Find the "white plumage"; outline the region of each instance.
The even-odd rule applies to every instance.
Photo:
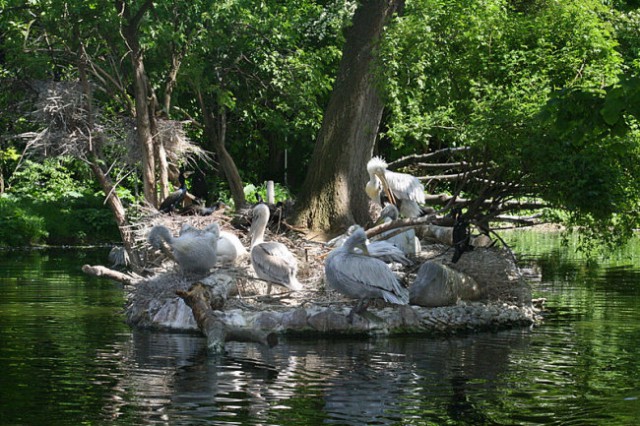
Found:
[[[373,157],[367,164],[367,169],[370,179],[367,184],[365,189],[369,197],[375,202],[381,205],[381,191],[385,191],[391,203],[398,205],[402,215],[408,217],[419,217],[422,213],[422,209],[419,205],[425,203],[424,187],[418,179],[410,174],[394,172],[387,170],[387,164],[381,157]]]
[[[188,224],[183,224],[180,231],[180,235],[187,233],[195,233],[210,232],[215,229],[219,237],[217,241],[216,252],[217,262],[222,265],[231,265],[236,263],[243,257],[249,254],[238,237],[233,233],[226,231],[220,231],[218,224],[214,222],[206,227],[204,230],[200,230]]]
[[[366,234],[362,228],[358,226],[347,239],[342,246],[332,251],[325,260],[325,273],[327,284],[335,290],[351,298],[362,300],[368,299],[381,298],[388,302],[403,305],[408,304],[409,300],[408,290],[402,287],[394,274],[383,261],[367,255]]]
[[[408,228],[399,232],[398,229],[396,229],[384,232],[379,236],[381,238],[397,247],[406,255],[414,256],[421,252],[421,244],[419,239],[418,239],[414,228]],[[380,215],[375,224],[378,225],[384,223],[392,222],[399,219],[399,211],[395,205],[387,203],[380,213]]]
[[[218,261],[222,264],[234,264],[249,254],[248,252],[240,240],[236,235],[226,231],[221,231],[217,244],[217,253]]]
[[[250,252],[252,265],[258,277],[268,282],[267,294],[270,293],[272,284],[277,284],[294,291],[302,290],[302,285],[296,277],[298,268],[296,259],[294,256],[284,244],[277,242],[264,242],[264,235],[270,214],[269,208],[264,204],[259,204],[254,207],[252,215],[251,234],[251,248]]]
[[[191,231],[177,237],[173,237],[168,229],[160,224],[152,228],[148,234],[147,239],[151,246],[157,249],[161,249],[163,243],[168,244],[176,261],[180,266],[185,275],[206,275],[215,266],[216,258],[216,249],[218,237],[217,228],[211,230],[195,233]]]
[[[366,246],[368,256],[379,259],[386,263],[398,263],[404,266],[408,266],[414,263],[404,255],[406,254],[401,249],[390,242],[385,240],[371,242],[365,237],[365,248]],[[363,229],[358,225],[351,225],[345,234],[335,238],[327,243],[327,245],[337,248],[343,246],[348,238],[358,229]],[[359,254],[363,254],[363,250],[355,246],[354,251]]]

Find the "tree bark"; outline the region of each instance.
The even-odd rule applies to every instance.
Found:
[[[299,198],[297,214],[294,220],[297,225],[316,230],[332,230],[343,229],[355,222],[364,223],[369,220],[369,201],[364,189],[367,180],[366,163],[371,158],[383,110],[383,103],[378,93],[372,68],[374,61],[374,47],[391,17],[404,3],[400,0],[372,0],[360,3],[354,15],[353,24],[348,31],[335,86],[328,105],[320,132],[317,138],[309,170]]]
[[[96,137],[92,137],[93,142],[87,148],[87,156],[86,160],[105,195],[107,203],[112,211],[126,251],[129,255],[132,269],[136,272],[142,271],[142,263],[137,252],[134,248],[135,242],[135,236],[131,230],[128,223],[125,209],[115,190],[113,183],[110,178],[104,171],[100,165],[101,155],[102,135],[98,132]],[[92,92],[87,76],[86,67],[87,56],[83,45],[81,45],[78,66],[79,75],[86,101],[85,108],[87,112],[89,131],[93,134],[95,130],[94,128]]]

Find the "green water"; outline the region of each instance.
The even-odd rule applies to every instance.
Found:
[[[318,424],[439,425],[443,424],[532,425],[640,425],[640,293],[639,242],[601,262],[588,262],[560,245],[557,236],[525,233],[509,235],[524,263],[538,262],[542,271],[542,281],[532,283],[535,296],[548,299],[544,323],[538,327],[439,339],[419,337],[356,341],[334,340],[284,340],[270,352],[249,344],[229,343],[225,355],[207,356],[201,336],[186,334],[132,332],[123,322],[124,293],[118,283],[86,276],[80,270],[82,264],[105,264],[108,249],[70,250],[3,251],[0,261],[0,425],[91,424],[262,424],[285,425]]]

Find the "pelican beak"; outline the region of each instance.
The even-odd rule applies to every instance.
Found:
[[[366,243],[362,243],[357,245],[357,247],[361,249],[364,255],[369,256],[370,256]]]
[[[375,174],[380,180],[383,188],[389,200],[392,204],[397,205],[396,199],[395,198],[391,190],[390,190],[388,182],[385,176],[383,171],[382,173]]]

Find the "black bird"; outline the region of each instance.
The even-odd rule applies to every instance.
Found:
[[[452,211],[455,222],[454,223],[452,234],[452,240],[454,248],[454,254],[452,258],[452,263],[456,263],[465,251],[470,251],[474,249],[470,242],[469,222],[463,217],[461,208],[454,208]]]
[[[178,179],[181,186],[178,189],[170,194],[164,199],[160,205],[159,210],[164,213],[168,213],[174,210],[181,204],[185,197],[187,192],[185,175],[183,170],[181,168]]]

